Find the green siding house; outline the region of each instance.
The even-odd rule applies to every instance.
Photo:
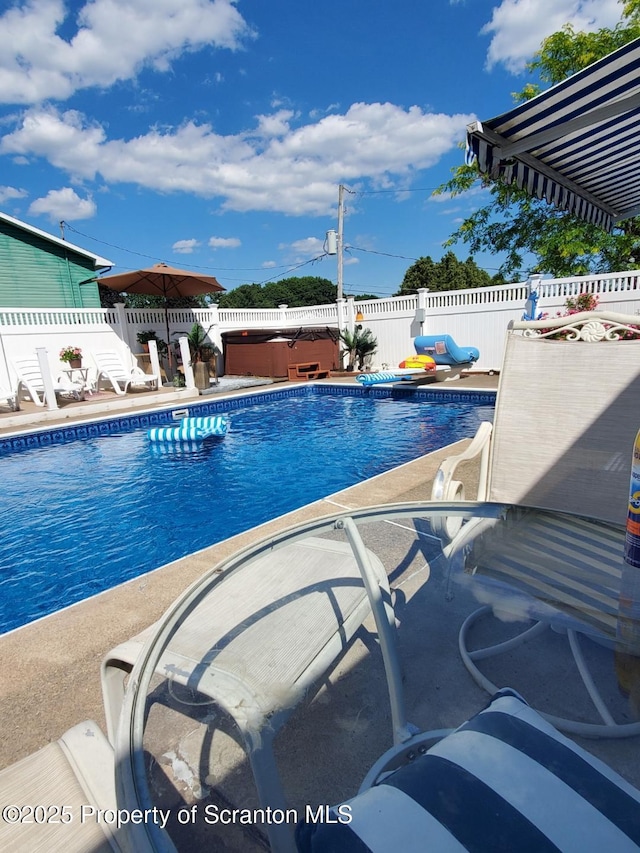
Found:
[[[79,284],[96,275],[96,271],[111,268],[114,264],[108,260],[0,212],[0,307],[25,308],[88,308],[101,307],[97,283]]]

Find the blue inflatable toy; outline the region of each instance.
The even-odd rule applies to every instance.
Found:
[[[458,346],[450,335],[429,335],[427,336],[419,336],[414,339],[416,353],[430,356],[434,359],[437,365],[446,365],[454,367],[459,365],[475,363],[479,358],[479,351],[476,347],[464,346]]]

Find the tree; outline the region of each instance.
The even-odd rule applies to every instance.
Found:
[[[406,272],[399,291],[395,295],[403,295],[409,293],[414,293],[420,288],[427,288],[431,291],[440,291],[480,287],[495,283],[489,274],[477,266],[471,257],[464,262],[460,262],[452,251],[448,251],[439,262],[435,262],[428,256],[419,258]]]
[[[556,276],[576,275],[636,268],[638,261],[636,257],[640,240],[640,218],[627,220],[609,234],[596,227],[529,195],[515,186],[481,176],[475,164],[461,166],[454,170],[452,179],[437,190],[435,194],[450,193],[454,196],[469,190],[478,180],[491,192],[492,200],[466,218],[444,245],[451,246],[460,241],[467,244],[472,254],[485,251],[503,254],[507,257],[499,269],[503,276],[513,278],[521,269],[526,255],[532,254],[536,259],[533,271],[550,273]],[[640,0],[628,0],[623,5],[622,21],[613,29],[605,28],[593,33],[577,32],[569,25],[545,39],[527,70],[545,84],[553,85],[621,46],[640,36]],[[527,101],[541,90],[537,82],[529,82],[514,97],[517,102]]]
[[[216,300],[199,295],[184,297],[169,298],[165,300],[164,296],[133,293],[125,295],[99,284],[100,307],[107,308],[113,307],[116,303],[123,302],[127,308],[162,308],[166,306],[170,308],[190,308],[195,307],[202,308],[207,307],[210,302]],[[212,293],[212,297],[218,295]]]
[[[218,297],[217,302],[220,308],[275,308],[281,304],[286,304],[292,307],[298,307],[325,304],[335,302],[337,297],[337,287],[330,280],[320,277],[306,276],[304,277],[293,277],[274,282],[269,282],[263,285],[257,284],[244,284]]]
[[[220,308],[234,308],[239,309],[265,307],[277,307],[277,305],[266,305],[264,299],[264,294],[259,284],[245,284],[219,296],[217,303]]]

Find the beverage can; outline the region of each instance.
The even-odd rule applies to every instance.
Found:
[[[640,711],[640,619],[640,430],[636,436],[633,449],[624,553],[624,561],[622,565],[617,628],[616,659],[616,669],[619,686],[623,693],[631,697],[635,718]]]
[[[625,539],[625,551],[624,558],[627,563],[635,567],[640,567],[640,430],[636,436],[633,449],[630,487]]]

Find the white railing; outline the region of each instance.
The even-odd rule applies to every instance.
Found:
[[[37,346],[47,349],[52,373],[57,374],[61,367],[57,354],[64,345],[80,346],[88,357],[92,350],[117,349],[129,358],[140,349],[136,337],[138,332],[150,329],[166,340],[166,320],[172,342],[198,322],[207,331],[211,340],[222,347],[222,332],[256,328],[273,329],[319,326],[352,327],[356,324],[356,310],[365,315],[361,325],[371,329],[378,342],[373,367],[394,366],[414,352],[413,339],[419,334],[449,334],[461,345],[473,345],[480,350],[480,359],[475,368],[482,370],[500,370],[506,328],[510,321],[521,319],[530,288],[529,281],[481,288],[431,293],[423,290],[417,294],[356,302],[349,298],[341,303],[298,308],[252,309],[221,309],[217,307],[190,309],[126,309],[119,304],[110,309],[18,308],[0,308],[0,386],[14,387],[15,381],[10,365],[12,359],[33,357]],[[640,269],[627,272],[536,281],[535,286],[539,295],[538,310],[552,317],[563,312],[566,300],[586,292],[598,296],[600,308],[640,316]]]
[[[427,294],[427,308],[442,308],[492,305],[515,301],[524,304],[528,296],[529,291],[527,282],[460,290],[431,293]]]
[[[582,293],[589,293],[603,298],[611,294],[636,292],[639,288],[640,271],[635,270],[626,272],[546,280],[540,282],[538,288],[541,297],[550,298],[562,297],[567,298],[574,297]]]
[[[65,308],[29,309],[17,308],[2,308],[0,312],[0,327],[9,329],[14,327],[27,328],[60,327],[86,327],[106,324],[111,325],[117,325],[117,311],[109,309],[89,308],[82,309],[78,308],[69,309]]]

